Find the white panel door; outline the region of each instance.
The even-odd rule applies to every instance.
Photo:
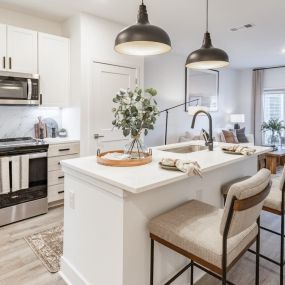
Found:
[[[129,138],[124,137],[121,130],[113,129],[112,122],[114,118],[112,111],[114,104],[112,100],[120,89],[135,88],[137,81],[137,74],[138,72],[136,68],[123,67],[115,65],[97,63],[93,63],[92,70],[92,92],[89,107],[89,154],[96,154],[98,147],[103,151],[114,149],[123,149]]]
[[[40,81],[40,85],[42,97],[42,104],[45,106],[53,106],[62,107],[67,106],[69,102],[70,84],[70,52],[69,50],[70,42],[68,38],[61,37],[43,33],[39,33],[38,38],[38,54]]]
[[[29,73],[33,74],[38,73],[37,64],[37,52],[38,54],[37,45],[37,32],[35,31],[25,29],[12,26],[8,26],[7,31],[7,49],[8,63],[7,70],[12,71],[18,72]]]
[[[0,24],[0,70],[5,70],[7,66],[6,62],[7,58],[6,56],[7,54],[7,26],[4,24]]]

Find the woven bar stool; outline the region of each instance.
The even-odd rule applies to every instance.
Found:
[[[260,254],[260,257],[280,267],[280,285],[284,285],[284,264],[285,266],[284,257],[284,207],[285,203],[284,199],[285,183],[284,184],[285,178],[285,168],[284,166],[280,179],[274,178],[272,181],[272,186],[269,194],[266,198],[264,202],[263,210],[272,214],[274,214],[280,217],[280,232],[273,231],[269,228],[262,226],[260,226],[261,229],[269,232],[276,235],[280,236],[280,260],[278,261],[272,259],[263,254]],[[222,186],[222,193],[224,197],[224,201],[226,201],[227,194],[231,186],[235,183],[248,179],[248,175],[247,177],[242,177],[231,181]],[[250,252],[255,253],[253,250],[249,249]]]
[[[154,242],[159,243],[190,259],[190,263],[183,268],[164,285],[169,285],[190,267],[191,273],[191,285],[194,283],[193,270],[195,266],[205,271],[215,277],[221,280],[223,285],[228,284],[234,284],[227,280],[227,273],[232,267],[236,263],[252,244],[256,241],[256,284],[259,284],[259,229],[258,225],[259,217],[265,199],[269,193],[271,185],[271,176],[269,170],[261,169],[257,174],[250,178],[234,185],[230,189],[224,210],[196,200],[192,200],[174,209],[151,220],[149,225],[151,245],[150,285],[154,285]]]

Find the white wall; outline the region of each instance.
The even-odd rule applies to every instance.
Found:
[[[238,113],[246,114],[245,115],[245,122],[242,126],[246,126],[246,132],[248,133],[252,133],[253,131],[253,118],[254,110],[252,94],[252,70],[250,69],[239,70],[239,86],[238,90],[239,96],[239,102]]]
[[[122,25],[87,14],[81,14],[64,23],[64,30],[71,38],[71,51],[73,56],[72,61],[72,89],[76,90],[73,95],[74,106],[80,106],[80,134],[82,155],[88,154],[89,144],[89,140],[92,136],[89,129],[89,120],[91,116],[89,108],[89,99],[92,95],[91,90],[91,67],[93,61],[97,61],[111,63],[121,65],[138,66],[140,70],[140,80],[143,85],[143,80],[144,60],[140,57],[127,56],[118,54],[113,50],[114,42],[116,35],[123,27]],[[76,115],[73,111],[69,116]],[[76,95],[79,99],[79,101],[74,98]],[[81,51],[78,53],[78,49]]]
[[[145,88],[152,87],[157,89],[158,93],[157,99],[160,110],[177,105],[184,102],[185,90],[184,76],[185,56],[170,53],[169,54],[146,58],[145,63]],[[212,113],[214,128],[224,128],[230,126],[229,118],[229,114],[238,111],[238,85],[239,71],[228,69],[220,70],[220,84],[219,107],[219,111]],[[177,142],[178,137],[190,129],[192,118],[184,110],[184,106],[173,110],[169,111],[168,138],[168,143]],[[151,146],[164,144],[165,120],[165,114],[161,114],[154,131],[150,132],[145,140],[147,145]],[[199,117],[195,128],[199,129],[203,128],[208,129],[208,123],[206,117]]]
[[[80,138],[80,108],[82,92],[81,87],[81,32],[80,15],[75,15],[63,23],[63,34],[70,38],[70,90],[71,94],[70,103],[70,108],[64,108],[62,114],[62,121],[65,126],[69,131],[69,135],[74,138]]]
[[[57,35],[62,35],[62,27],[61,23],[47,20],[37,17],[21,13],[16,12],[11,10],[0,8],[0,22],[5,24],[12,25],[24,28]]]

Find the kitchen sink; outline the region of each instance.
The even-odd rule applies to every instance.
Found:
[[[189,146],[185,146],[170,148],[162,150],[163,151],[177,153],[190,153],[205,150],[209,147],[206,146],[198,145],[187,145]]]

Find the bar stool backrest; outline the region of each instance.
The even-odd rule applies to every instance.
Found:
[[[284,188],[285,184],[285,167],[284,165],[282,172],[282,174],[280,180],[279,188],[281,191],[285,191],[285,186]]]
[[[269,170],[265,169],[261,169],[260,171],[253,176],[243,181],[233,184],[230,189],[227,196],[226,202],[222,219],[220,227],[220,233],[228,238],[236,235],[242,232],[254,224],[257,220],[261,212],[263,205],[265,199],[269,193],[271,185],[271,174]]]

